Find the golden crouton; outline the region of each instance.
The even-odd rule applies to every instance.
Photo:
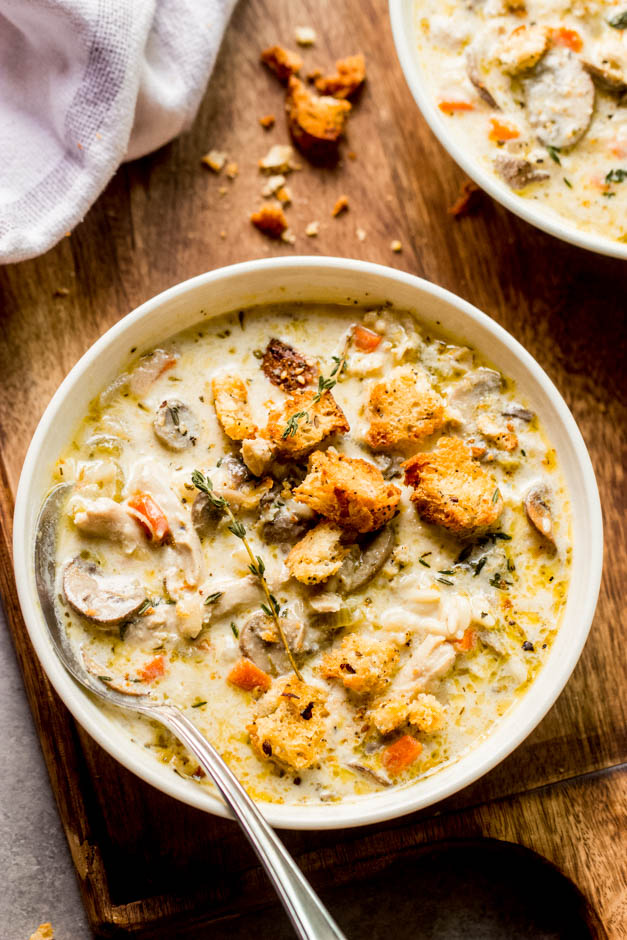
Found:
[[[497,45],[497,57],[504,71],[510,74],[515,75],[533,68],[549,47],[549,30],[544,26],[536,24],[532,25],[523,24],[515,29]]]
[[[341,59],[336,62],[337,74],[330,76],[321,76],[315,79],[315,87],[321,94],[343,99],[351,96],[358,90],[364,81],[366,76],[365,60],[363,54],[358,54]]]
[[[408,696],[385,700],[381,702],[368,713],[373,724],[381,734],[387,734],[407,723],[426,733],[431,733],[440,729],[443,724],[445,711],[444,707],[435,696],[425,693],[421,693],[413,699]]]
[[[299,79],[293,76],[289,78],[286,108],[289,129],[294,141],[301,151],[313,158],[321,158],[332,154],[344,130],[346,120],[351,109],[350,103],[330,96],[317,97]]]
[[[250,220],[255,227],[264,234],[271,238],[280,238],[288,228],[288,223],[282,208],[274,205],[265,205],[251,214]]]
[[[295,395],[286,401],[281,410],[271,412],[263,436],[274,444],[278,453],[290,457],[298,457],[306,455],[332,434],[349,432],[350,427],[343,412],[330,392],[324,392],[318,401],[314,401],[316,394],[312,389]]]
[[[323,659],[319,670],[323,677],[340,679],[346,688],[356,693],[377,694],[384,689],[396,668],[399,660],[399,651],[394,643],[370,639],[352,633],[343,639],[339,647],[333,648]]]
[[[257,432],[256,426],[253,422],[248,405],[248,397],[246,385],[238,376],[231,374],[224,374],[213,378],[211,383],[217,417],[225,433],[233,440],[238,441],[254,437]]]
[[[367,461],[357,458],[351,458],[329,450],[325,452],[318,451],[310,456],[308,477],[294,490],[293,496],[296,500],[302,502],[339,525],[363,533],[379,529],[394,516],[401,496],[401,491],[391,483],[385,481],[379,469]]]
[[[30,940],[54,940],[54,930],[50,922],[47,922],[40,925],[35,932],[31,935]]]
[[[367,441],[374,450],[406,446],[421,441],[441,428],[445,420],[445,405],[443,400],[432,388],[425,372],[417,372],[408,367],[393,370],[389,378],[374,385],[370,393],[367,409],[370,425],[367,434]]]
[[[293,676],[274,681],[271,689],[260,700],[256,717],[247,728],[253,748],[261,758],[269,759],[282,766],[298,771],[310,767],[319,760],[325,740],[325,719],[328,715],[325,694],[319,689],[302,682]]]
[[[477,528],[490,526],[497,520],[503,508],[503,500],[494,478],[474,461],[467,446],[457,438],[441,437],[435,451],[415,455],[403,464],[405,471],[405,484],[414,488],[411,498],[416,504],[419,515],[427,522],[440,525],[459,535],[464,535]]]
[[[477,418],[477,426],[482,435],[488,440],[492,441],[499,450],[512,451],[516,449],[518,445],[518,439],[511,422],[505,426],[489,416],[484,414]]]
[[[279,79],[283,84],[287,83],[288,79],[299,71],[303,63],[301,57],[297,54],[278,45],[276,45],[264,50],[261,54],[261,60]]]
[[[302,583],[311,584],[322,582],[338,571],[350,548],[341,544],[343,530],[331,522],[324,521],[319,523],[298,542],[293,547],[286,558],[285,562],[292,576]]]
[[[300,391],[315,380],[319,373],[318,366],[293,347],[273,337],[269,342],[264,353],[262,363],[262,369],[267,378],[274,384],[286,392]]]

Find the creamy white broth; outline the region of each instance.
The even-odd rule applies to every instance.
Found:
[[[484,170],[497,176],[526,199],[532,200],[550,216],[560,216],[575,227],[618,241],[627,241],[627,31],[610,26],[609,21],[627,23],[627,6],[621,2],[596,2],[592,0],[446,0],[415,0],[415,33],[422,74],[449,130]],[[470,110],[447,111],[445,102],[453,102]],[[512,133],[511,139],[499,139],[499,124]],[[559,88],[547,81],[547,75],[558,75]],[[539,177],[528,181],[529,174]]]
[[[457,759],[482,738],[522,694],[533,694],[532,681],[547,655],[565,605],[570,561],[570,509],[562,477],[541,425],[508,379],[480,405],[513,428],[517,445],[508,452],[500,449],[448,403],[457,388],[486,364],[472,351],[421,328],[409,314],[388,309],[370,311],[348,306],[284,305],[224,315],[170,339],[160,347],[164,362],[176,358],[150,385],[136,380],[148,360],[135,358],[121,378],[95,402],[55,467],[55,481],[77,481],[58,538],[61,611],[73,642],[87,653],[95,672],[141,692],[148,689],[180,706],[219,749],[253,796],[273,803],[348,799],[377,790],[384,784],[403,785]],[[221,520],[212,536],[195,541],[190,509],[197,494],[190,477],[196,468],[211,477],[219,490],[224,457],[241,451],[222,431],[213,403],[211,378],[226,371],[243,377],[253,419],[263,429],[269,412],[288,397],[262,373],[260,356],[275,336],[319,363],[322,375],[328,377],[351,329],[358,322],[384,337],[374,352],[361,352],[350,345],[344,373],[332,392],[351,429],[327,439],[318,447],[365,459],[383,470],[402,494],[392,526],[395,547],[380,571],[361,589],[341,598],[341,615],[315,611],[327,582],[311,587],[291,577],[284,560],[297,538],[277,544],[264,541],[258,510],[238,512],[255,554],[263,557],[267,579],[282,608],[314,634],[310,652],[298,657],[303,679],[327,698],[324,738],[312,767],[293,769],[252,750],[248,729],[266,697],[233,685],[226,677],[241,658],[241,629],[263,601],[248,570],[249,560],[243,545]],[[477,460],[493,476],[504,505],[498,522],[463,537],[420,519],[397,464],[417,452],[429,452],[445,434],[485,450]],[[373,385],[407,363],[421,369],[447,404],[444,427],[417,445],[373,453],[364,441],[369,426],[365,405]],[[89,534],[73,522],[81,508],[104,496],[126,512],[130,491],[137,477],[152,479],[157,502],[164,486],[169,492],[168,512],[186,521],[189,545],[153,544],[136,525],[131,543]],[[417,687],[444,706],[442,728],[428,734],[405,723],[385,735],[368,726],[372,707],[386,698],[410,657],[425,640],[445,652],[445,671]],[[63,599],[62,572],[72,559],[83,556],[106,574],[136,579],[150,605],[116,626],[102,627],[81,616]],[[387,687],[375,695],[358,695],[320,673],[321,664],[348,634],[395,646],[399,660]],[[198,779],[197,764],[169,734],[140,718],[130,719],[112,710],[109,716],[175,772]],[[190,407],[194,442],[180,453],[166,449],[156,437],[152,422],[162,402],[174,398]],[[523,507],[524,497],[539,480],[549,484],[556,549],[531,525]],[[391,774],[384,760],[387,747],[408,733],[423,750],[405,771]],[[200,569],[193,589],[181,582],[181,570]],[[456,649],[469,627],[475,644],[467,653]],[[246,602],[222,615],[221,608],[237,595]],[[287,466],[274,462],[269,476],[285,476]],[[162,676],[144,670],[156,659],[161,660]],[[225,593],[213,604],[204,601],[220,589]],[[331,625],[344,618],[352,622],[335,630]],[[269,694],[284,680],[275,674]],[[294,473],[305,476],[307,458]]]

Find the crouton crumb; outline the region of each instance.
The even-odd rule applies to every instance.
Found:
[[[342,542],[343,530],[331,522],[320,522],[299,541],[293,547],[285,559],[285,563],[292,576],[304,584],[316,584],[326,580],[338,571],[349,549]]]
[[[320,668],[321,675],[326,678],[339,679],[347,689],[360,694],[378,694],[384,689],[399,663],[399,651],[394,643],[371,639],[355,634],[350,634],[344,638],[339,646],[334,648],[323,658]]]
[[[280,201],[283,206],[289,206],[292,202],[292,193],[290,188],[286,186],[282,186],[278,189],[277,189],[275,194],[277,199]]]
[[[455,202],[447,210],[449,214],[456,218],[460,218],[473,212],[477,207],[481,198],[482,191],[475,183],[470,180],[466,180],[462,185],[460,192]]]
[[[361,53],[336,61],[336,74],[331,76],[321,76],[316,78],[315,87],[322,95],[330,95],[342,99],[347,98],[356,93],[366,78],[366,69],[364,55]]]
[[[220,173],[226,163],[227,157],[226,153],[216,150],[211,150],[201,158],[201,162],[208,167],[215,173]]]
[[[320,759],[325,742],[325,720],[329,713],[326,704],[326,696],[322,690],[290,676],[275,681],[271,689],[260,699],[256,716],[247,729],[252,747],[261,759],[270,760],[281,766],[297,770],[303,770],[310,767]]]
[[[238,176],[239,171],[238,164],[233,161],[228,163],[227,163],[225,171],[228,178],[232,180]]]
[[[319,229],[320,225],[319,221],[311,221],[307,226],[305,230],[305,234],[309,237],[316,237],[319,233]]]
[[[408,695],[393,699],[388,699],[380,702],[369,712],[369,717],[376,728],[381,734],[388,734],[406,724],[410,724],[424,733],[432,733],[440,729],[444,724],[445,709],[435,696],[425,693],[420,693],[413,699]]]
[[[358,227],[356,229],[356,233],[357,239],[361,242],[365,241],[367,236],[367,232],[362,228]]]
[[[278,239],[286,232],[288,225],[283,209],[279,206],[263,206],[258,210],[250,215],[250,222],[264,234],[272,238]]]
[[[295,40],[298,45],[307,47],[315,44],[317,36],[315,30],[310,27],[297,27],[295,30]]]
[[[275,194],[279,190],[283,187],[286,181],[286,177],[282,174],[277,174],[269,177],[262,191],[262,196],[268,198]]]
[[[261,170],[276,174],[283,174],[297,168],[293,163],[293,156],[294,152],[291,146],[278,144],[273,146],[263,158],[259,160],[259,166]]]
[[[46,922],[41,924],[28,940],[54,940],[54,930],[50,922]]]
[[[402,252],[403,247],[400,240],[393,240],[390,244],[390,248],[393,252],[398,253]]]
[[[283,84],[287,83],[290,77],[298,73],[303,63],[299,55],[284,48],[278,45],[276,45],[264,50],[261,54],[261,60],[278,78]]]
[[[266,114],[259,118],[259,122],[262,127],[266,130],[271,129],[275,124],[276,120],[275,115],[271,114]]]
[[[348,211],[349,205],[349,200],[347,195],[341,195],[337,200],[333,208],[331,213],[333,217],[337,217],[344,212]]]
[[[335,148],[343,133],[347,117],[351,109],[350,102],[327,96],[320,97],[313,94],[297,77],[293,76],[289,79],[286,109],[289,129],[293,139],[300,150],[312,158],[327,157]]]

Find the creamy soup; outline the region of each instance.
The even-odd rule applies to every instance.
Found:
[[[627,6],[622,2],[587,0],[415,0],[416,35],[423,76],[453,135],[484,169],[497,175],[517,192],[551,214],[558,215],[579,228],[618,241],[627,242]]]
[[[532,683],[548,654],[566,601],[571,550],[569,504],[559,466],[541,421],[509,380],[469,348],[423,328],[411,314],[389,308],[292,304],[239,311],[207,321],[149,351],[130,350],[128,368],[96,399],[54,468],[54,482],[75,482],[65,505],[58,540],[59,611],[89,670],[104,683],[132,694],[148,692],[181,708],[216,746],[253,796],[262,801],[299,803],[348,799],[421,778],[463,755],[481,740],[524,693],[533,695]],[[174,772],[210,787],[196,761],[161,726],[111,710],[110,717]]]

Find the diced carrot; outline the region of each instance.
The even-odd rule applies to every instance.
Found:
[[[465,631],[462,638],[453,644],[455,648],[458,652],[467,652],[474,648],[476,636],[474,628],[468,627]]]
[[[133,515],[140,523],[144,528],[151,539],[157,542],[162,542],[170,533],[170,527],[166,516],[158,505],[149,494],[140,494],[135,495],[129,499],[127,505],[133,511]]]
[[[360,351],[369,353],[377,349],[382,339],[381,335],[359,324],[354,329],[353,334],[353,338],[355,346]]]
[[[158,656],[148,663],[144,668],[139,671],[139,676],[145,681],[152,681],[156,678],[163,676],[165,674],[166,666],[165,660],[163,656]]]
[[[471,102],[461,101],[446,100],[439,102],[438,106],[442,112],[448,113],[474,110],[474,106]]]
[[[382,760],[385,767],[391,774],[396,775],[413,763],[422,752],[422,744],[416,739],[410,735],[405,735],[391,744],[384,750]]]
[[[516,138],[520,136],[519,130],[511,125],[502,122],[495,118],[491,118],[491,122],[492,128],[489,133],[489,139],[496,142],[502,142]]]
[[[581,36],[576,30],[563,27],[550,30],[552,42],[556,45],[566,46],[574,52],[580,52],[583,46],[583,42]]]
[[[243,690],[250,691],[257,688],[267,691],[271,684],[271,679],[269,675],[258,667],[250,660],[246,658],[241,658],[232,668],[227,677],[227,681]]]

